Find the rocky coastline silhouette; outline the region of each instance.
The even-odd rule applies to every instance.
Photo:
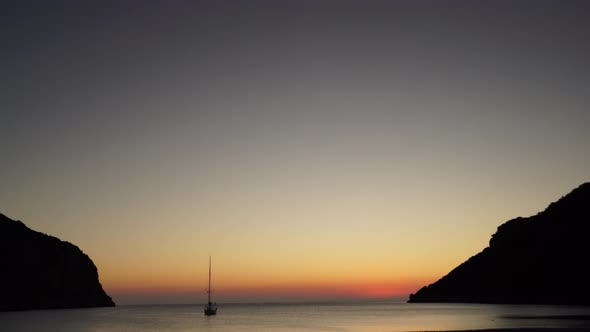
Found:
[[[486,248],[457,267],[441,279],[411,295],[408,302],[455,302],[478,303],[535,304],[563,304],[590,305],[590,271],[587,267],[590,259],[590,183],[585,183],[557,201],[551,204],[543,211],[531,217],[513,219],[499,226]]]
[[[0,311],[67,308],[115,306],[115,304],[103,289],[99,281],[97,269],[92,260],[75,245],[45,234],[31,230],[24,224],[0,214],[0,264],[1,268],[0,279]]]

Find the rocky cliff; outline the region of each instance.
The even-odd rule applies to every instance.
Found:
[[[496,303],[565,304],[590,304],[590,271],[588,267],[590,260],[590,183],[585,183],[564,197],[551,204],[542,212],[534,216],[525,218],[520,217],[509,221],[498,227],[497,231],[492,237],[487,248],[464,262],[438,281],[421,289],[415,294],[410,295],[409,302],[463,302]]]
[[[0,213],[0,310],[23,310],[36,309],[114,306],[114,302],[105,292],[99,282],[97,270],[91,259],[73,244],[58,239],[32,230],[19,221],[12,220]]]

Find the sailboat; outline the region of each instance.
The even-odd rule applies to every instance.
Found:
[[[204,309],[204,314],[207,316],[216,315],[217,309],[217,304],[211,302],[211,256],[209,256],[209,277],[208,292],[207,290],[208,296],[208,302]]]

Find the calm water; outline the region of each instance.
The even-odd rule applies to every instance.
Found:
[[[351,303],[341,304],[220,304],[218,316],[208,317],[203,316],[201,305],[122,306],[112,308],[35,311],[0,313],[0,331],[91,331],[95,332],[118,331],[369,331],[411,331],[516,327],[579,327],[590,328],[590,319],[563,319],[564,316],[590,315],[590,307],[505,305],[456,304]],[[547,316],[561,316],[556,318]]]

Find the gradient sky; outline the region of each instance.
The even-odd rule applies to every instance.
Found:
[[[78,245],[97,264],[102,284],[117,303],[204,303],[208,255],[213,255],[215,295],[217,302],[315,300],[403,297],[438,278],[486,246],[497,226],[510,218],[533,215],[590,178],[590,17],[587,3],[570,1],[481,1],[333,2],[220,1],[202,2],[96,1],[40,1],[18,6],[4,5],[2,17],[0,156],[0,212],[31,227]]]

